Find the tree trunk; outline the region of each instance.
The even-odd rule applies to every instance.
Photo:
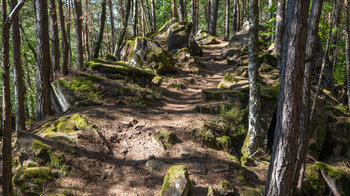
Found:
[[[156,23],[156,19],[155,4],[155,0],[151,0],[151,5],[152,19],[152,30],[155,31],[157,30]]]
[[[138,16],[138,3],[137,5],[138,0],[133,0],[133,28],[132,35],[133,37],[137,36],[137,28],[138,20],[137,22],[138,18],[137,20]]]
[[[208,33],[211,35],[216,36],[217,24],[218,9],[219,5],[219,0],[212,0],[212,9],[210,21],[210,28]]]
[[[47,0],[34,0],[35,16],[36,25],[37,47],[37,53],[38,57],[37,66],[38,67],[37,74],[37,120],[39,121],[43,119],[47,116],[52,114],[51,108],[50,91],[50,69],[51,65],[50,54],[49,35],[48,22],[48,17]]]
[[[238,1],[234,0],[233,9],[233,22],[232,27],[233,33],[234,35],[236,31],[237,33],[237,2]]]
[[[61,28],[62,42],[62,51],[63,55],[62,62],[62,73],[64,76],[68,75],[68,59],[69,53],[67,36],[66,32],[65,19],[63,9],[63,5],[62,0],[58,0],[59,8],[60,24]]]
[[[178,16],[176,3],[176,0],[172,0],[172,4],[173,18],[176,18],[177,20]]]
[[[273,0],[269,0],[268,3],[268,5],[269,9],[271,9],[273,4]],[[268,16],[269,21],[273,16],[273,13],[270,11],[269,10]]]
[[[116,41],[115,34],[114,18],[113,13],[113,9],[112,0],[110,0],[108,1],[109,5],[110,17],[111,22],[111,26],[112,42],[112,48],[114,49]]]
[[[185,8],[184,0],[179,0],[180,12],[180,21],[186,21],[185,14],[186,11]]]
[[[92,57],[94,58],[98,58],[100,50],[103,37],[103,33],[106,19],[106,0],[102,0],[101,3],[101,14],[100,27],[99,32],[97,36],[94,44],[93,55]]]
[[[196,27],[196,4],[197,0],[192,0],[192,20],[193,26],[192,33],[195,34],[197,30]]]
[[[119,0],[120,8],[121,16],[123,23],[125,20],[124,5],[124,0]]]
[[[91,32],[89,30],[89,23],[90,25],[89,17],[90,13],[89,8],[89,0],[86,0],[85,3],[85,46],[87,47],[85,47],[87,55],[87,59],[91,59],[91,53],[89,41]],[[111,20],[111,23],[115,21],[113,20]],[[113,31],[116,29],[112,29]]]
[[[25,103],[24,105],[25,97],[25,92],[24,79],[22,66],[21,59],[21,42],[20,29],[18,16],[15,16],[13,20],[12,27],[12,31],[13,53],[14,74],[15,92],[15,117],[16,121],[15,126],[16,131],[25,130]],[[17,0],[11,0],[11,9],[13,10],[17,4]]]
[[[226,23],[225,30],[225,39],[227,40],[229,39],[230,27],[229,29],[230,23],[230,0],[226,0],[226,5],[225,9],[226,7],[225,14],[225,25]]]
[[[309,0],[290,0],[288,2],[286,24],[286,33],[283,45],[286,46],[283,50],[280,77],[280,84],[277,117],[277,122],[272,155],[265,188],[265,195],[290,195],[294,193],[293,186],[294,184],[293,177],[298,149],[298,140],[300,124],[300,117],[302,101],[303,84],[305,57],[305,50],[307,34],[307,22],[309,6]]]
[[[208,6],[207,10],[208,8],[207,19],[207,23],[208,25],[207,30],[209,33],[211,26],[210,28],[211,22],[210,23],[211,18],[212,6],[212,0],[208,0]]]
[[[144,8],[144,4],[143,0],[141,0],[140,4],[141,3],[142,20],[141,23],[142,21],[142,34],[145,38],[146,32],[146,17]]]
[[[281,62],[281,58],[283,46],[282,44],[283,44],[284,27],[285,15],[285,6],[286,0],[277,0],[278,2],[276,16],[276,25],[275,36],[274,55],[278,60],[280,65]]]
[[[68,44],[69,54],[69,65],[68,67],[70,68],[72,64],[72,56],[71,39],[71,6],[72,8],[71,0],[68,0],[67,5],[68,3],[68,8],[67,12],[68,10],[67,29]]]
[[[349,15],[350,2],[349,0],[345,0],[345,29],[346,47],[346,67],[347,85],[348,105],[348,109],[350,110],[350,38]]]
[[[248,65],[249,83],[249,118],[247,139],[249,139],[249,143],[246,147],[245,151],[243,156],[248,157],[254,153],[257,149],[263,145],[264,135],[261,131],[260,120],[260,89],[258,80],[259,75],[258,56],[259,51],[258,46],[259,45],[258,38],[258,21],[259,13],[258,4],[258,0],[249,0],[249,38],[248,49],[249,61]]]
[[[240,31],[241,27],[241,22],[240,17],[241,19],[241,13],[240,9],[241,9],[240,5],[239,0],[236,1],[237,5],[237,29],[236,30],[237,32]]]
[[[4,196],[12,196],[12,172],[11,141],[11,135],[12,129],[11,118],[12,108],[11,104],[10,79],[10,67],[9,52],[10,48],[9,43],[9,36],[10,24],[6,22],[8,17],[7,14],[7,2],[4,0],[2,2],[2,70],[2,91],[3,89],[2,96],[3,100],[2,101],[2,124],[3,142],[2,146],[3,164],[2,172],[3,178],[3,183],[2,190]]]
[[[126,15],[126,20],[124,22],[122,31],[120,36],[118,42],[114,51],[114,56],[118,56],[120,53],[119,48],[120,50],[120,46],[121,46],[124,39],[128,24],[129,14],[130,16],[131,2],[133,0],[127,0]]]
[[[60,69],[60,58],[59,39],[58,26],[57,21],[57,17],[56,4],[54,0],[49,0],[50,18],[50,23],[52,46],[52,66],[54,78],[59,73]]]
[[[322,12],[322,8],[323,0],[313,0],[309,19],[308,26],[308,31],[306,49],[306,54],[305,59],[306,63],[304,73],[303,93],[302,100],[302,106],[299,135],[298,143],[299,145],[298,150],[296,167],[294,175],[295,177],[294,183],[298,183],[297,186],[297,192],[301,193],[302,189],[302,185],[305,169],[305,164],[306,156],[308,148],[308,144],[310,128],[310,94],[311,72],[315,68],[316,60],[315,58],[317,53],[317,40],[319,28],[319,24],[320,18]],[[299,178],[298,182],[295,181]],[[292,186],[295,188],[295,185]]]

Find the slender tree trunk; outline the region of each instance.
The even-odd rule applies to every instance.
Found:
[[[212,0],[212,9],[210,21],[210,28],[208,33],[214,36],[216,36],[217,24],[218,9],[219,5],[219,0]]]
[[[306,63],[304,73],[303,93],[302,100],[302,108],[299,134],[298,145],[299,143],[298,150],[296,168],[294,172],[295,179],[294,183],[298,183],[297,186],[297,192],[301,193],[302,189],[302,185],[305,169],[305,163],[308,147],[309,136],[310,128],[310,95],[311,71],[315,68],[317,51],[317,40],[319,28],[319,24],[320,18],[322,12],[322,8],[323,0],[313,0],[308,25],[308,32],[306,48],[306,54],[305,59]],[[295,180],[299,178],[298,182]]]
[[[37,121],[44,119],[47,115],[52,115],[51,107],[50,92],[50,72],[51,62],[50,53],[48,21],[48,17],[47,0],[34,0],[35,16],[36,25],[37,45],[37,53],[38,57],[37,66],[38,67],[37,74]]]
[[[110,46],[111,41],[109,35],[108,30],[107,19],[105,22],[105,30],[106,28],[105,32],[105,36],[107,40],[106,45],[108,55],[109,54],[111,54],[111,47],[110,49],[111,44]]]
[[[192,20],[193,26],[192,33],[195,34],[197,30],[196,27],[196,1],[198,0],[192,0]]]
[[[90,16],[89,5],[89,1],[91,0],[86,0],[85,3],[85,43],[87,55],[87,59],[91,59],[91,52],[89,40],[90,40],[90,34],[93,32],[91,32],[89,27],[90,25],[89,14]],[[110,21],[112,22],[115,20]]]
[[[119,0],[120,8],[121,17],[123,22],[125,21],[124,5],[124,0]]]
[[[15,126],[16,131],[25,130],[25,92],[24,79],[22,66],[21,59],[21,41],[20,30],[19,19],[17,15],[16,15],[13,20],[12,25],[12,31],[13,53],[14,74],[15,92],[15,117],[16,121]],[[13,10],[17,4],[17,0],[11,0],[11,9]]]
[[[114,56],[118,56],[120,54],[120,50],[119,52],[120,46],[121,46],[124,39],[128,24],[129,18],[131,7],[131,1],[133,0],[127,0],[126,13],[126,20],[124,20],[123,28],[120,36],[115,49],[114,52]]]
[[[55,78],[58,73],[59,73],[60,69],[60,58],[59,39],[58,26],[57,21],[57,17],[56,2],[53,0],[49,0],[50,18],[51,39],[52,47],[52,64],[53,74]],[[53,81],[55,79],[53,78],[52,78]]]
[[[195,25],[194,23],[195,27],[195,32],[199,31],[198,30],[199,18],[199,5],[198,0],[196,0],[195,3]]]
[[[208,33],[209,32],[211,27],[210,28],[211,22],[210,23],[211,18],[212,6],[212,0],[208,0],[208,6],[207,21],[208,26],[207,29]]]
[[[156,23],[156,19],[155,4],[155,0],[151,0],[151,5],[152,19],[152,30],[155,31],[157,30]]]
[[[2,96],[3,100],[2,101],[2,124],[3,142],[2,146],[3,164],[2,172],[3,178],[3,183],[2,190],[4,196],[12,196],[12,167],[11,144],[11,134],[12,130],[11,115],[12,112],[10,88],[10,67],[9,52],[10,48],[9,43],[9,38],[10,24],[6,22],[8,17],[7,14],[7,2],[4,0],[2,2],[2,91],[3,89]]]
[[[138,0],[133,0],[133,29],[132,33],[133,37],[137,36],[137,30],[138,18],[137,20],[138,16]]]
[[[270,10],[271,9],[273,4],[273,0],[269,0],[268,2],[268,6]],[[273,13],[271,12],[268,13],[268,17],[269,21],[273,16]]]
[[[298,142],[300,123],[300,117],[302,101],[303,83],[305,59],[305,52],[307,33],[307,22],[309,7],[309,0],[290,0],[288,2],[286,24],[286,36],[284,39],[284,46],[286,46],[283,50],[280,77],[280,85],[278,105],[276,129],[272,156],[265,188],[265,195],[273,196],[274,195],[289,195],[294,194],[293,185],[294,185],[293,178],[298,150]]]
[[[67,33],[68,41],[69,57],[69,62],[68,60],[69,64],[68,67],[70,68],[72,64],[72,56],[71,39],[71,9],[72,5],[71,0],[68,0],[67,5],[68,3],[68,8],[67,12],[68,10],[67,26]]]
[[[283,46],[284,25],[285,17],[285,6],[286,0],[277,0],[278,2],[277,6],[276,19],[275,41],[274,52],[274,56],[279,60],[279,64],[281,62],[281,58]]]
[[[186,11],[185,8],[184,0],[179,0],[180,14],[180,21],[186,21],[185,14]]]
[[[229,40],[227,39],[229,39],[230,31],[230,27],[229,29],[230,23],[230,0],[226,0],[226,5],[225,9],[226,7],[225,14],[225,39]]]
[[[350,38],[349,15],[350,2],[349,0],[345,0],[345,21],[346,27],[345,25],[346,36],[345,34],[346,40],[346,67],[347,85],[348,105],[348,107],[349,111],[350,109]]]
[[[239,1],[240,0],[235,1],[237,2],[237,30],[236,28],[237,32],[240,31],[241,27],[241,23],[242,24],[240,19],[241,17],[241,10],[240,12],[241,7]]]
[[[173,18],[176,18],[177,20],[178,16],[176,3],[176,0],[172,0],[172,4]]]
[[[62,51],[63,55],[62,62],[62,73],[64,76],[68,75],[68,59],[69,53],[67,36],[66,31],[65,19],[63,9],[63,5],[62,0],[58,0],[59,8],[60,24],[61,28],[62,42]]]
[[[140,4],[141,2],[141,5],[142,19],[141,23],[142,21],[142,34],[145,38],[146,32],[146,26],[145,28],[146,24],[146,17],[144,8],[144,4],[143,0],[141,0]]]
[[[260,89],[258,79],[259,75],[258,56],[258,44],[259,46],[258,37],[258,21],[259,13],[258,4],[258,0],[249,0],[249,38],[248,49],[249,61],[248,65],[249,83],[250,94],[249,97],[249,114],[248,133],[247,138],[249,139],[249,143],[246,147],[244,154],[244,156],[248,157],[254,153],[257,149],[263,145],[264,134],[261,132],[260,119]]]
[[[110,0],[108,1],[109,5],[110,17],[111,22],[111,26],[112,42],[112,48],[116,47],[115,46],[116,41],[115,34],[114,18],[113,13],[113,9],[112,0]]]
[[[233,33],[234,35],[236,31],[237,33],[237,2],[238,1],[234,0],[233,9],[233,23],[232,27]]]
[[[101,13],[102,11],[101,16],[100,27],[98,35],[96,38],[94,45],[93,54],[92,58],[98,58],[100,50],[103,37],[103,33],[106,19],[106,0],[102,0],[101,3]]]
[[[245,17],[246,5],[245,0],[242,0],[242,2],[241,6],[242,4],[241,9],[241,24],[243,25],[245,21]]]

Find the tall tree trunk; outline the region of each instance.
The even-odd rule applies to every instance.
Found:
[[[131,7],[131,1],[133,0],[127,0],[126,13],[126,17],[123,24],[123,28],[120,36],[115,49],[114,52],[114,56],[119,56],[120,52],[119,50],[121,45],[122,45],[122,43],[124,39],[128,24]]]
[[[66,11],[68,11],[67,24],[67,33],[68,41],[69,57],[69,62],[68,60],[69,64],[68,67],[70,68],[72,64],[72,56],[71,39],[71,9],[72,5],[71,0],[68,0],[67,2],[68,6],[68,10]]]
[[[102,0],[101,3],[101,14],[100,27],[99,32],[97,36],[94,44],[93,55],[92,57],[94,58],[98,58],[100,50],[103,37],[103,33],[106,19],[106,0]]]
[[[120,8],[121,17],[123,22],[125,21],[124,5],[124,0],[119,0]]]
[[[144,8],[144,4],[143,0],[141,0],[140,4],[141,3],[142,20],[141,23],[142,21],[142,34],[145,38],[146,32],[146,26],[145,28],[146,24],[146,17]]]
[[[334,38],[332,41],[330,45],[337,45],[338,40],[340,39],[341,34],[340,32],[342,31],[337,30],[338,29],[340,24],[341,24],[342,12],[341,6],[343,6],[344,0],[334,0],[337,2],[335,14],[334,25],[334,29],[336,29],[335,36],[334,34]],[[331,69],[333,74],[334,72],[338,61],[339,51],[339,47],[335,47],[332,49],[330,49],[330,59],[332,63],[330,63],[330,71]]]
[[[105,32],[105,36],[107,41],[106,42],[107,53],[110,54],[111,54],[111,47],[110,49],[111,45],[110,44],[111,42],[108,31],[107,19],[105,22],[105,30],[106,28]]]
[[[237,0],[234,0],[233,9],[233,22],[232,27],[233,33],[234,35],[236,31],[237,33]]]
[[[196,27],[196,4],[197,0],[192,0],[192,20],[193,26],[192,33],[195,34],[197,30]]]
[[[245,0],[242,0],[241,9],[241,24],[243,25],[245,21],[245,19],[246,5]]]
[[[271,9],[273,5],[273,0],[269,0],[268,2],[268,6],[270,10]],[[268,17],[269,21],[273,16],[273,13],[271,12],[268,13]]]
[[[86,0],[85,3],[85,43],[87,55],[87,59],[91,59],[91,52],[89,40],[90,38],[90,34],[92,33],[89,29],[90,22],[89,19],[90,12],[89,9],[89,1],[91,0]],[[112,23],[114,20],[111,21],[111,22]]]
[[[198,30],[199,18],[199,5],[198,0],[196,0],[195,3],[195,25],[194,23],[195,28],[195,32],[199,31]]]
[[[228,41],[229,37],[230,31],[229,25],[230,27],[230,0],[226,0],[226,5],[225,9],[226,7],[225,14],[225,39],[227,39]]]
[[[20,28],[18,16],[17,15],[13,18],[12,27],[12,31],[13,53],[14,74],[15,90],[15,117],[16,121],[15,126],[16,131],[25,130],[25,92],[24,79],[22,66],[21,59],[21,43]],[[11,9],[14,10],[14,9],[17,4],[17,0],[11,0]]]
[[[210,22],[210,28],[208,33],[211,35],[216,36],[217,24],[217,19],[219,3],[219,0],[212,0],[212,8]]]
[[[241,8],[239,0],[236,1],[237,5],[237,29],[236,30],[237,32],[240,31],[241,27],[241,23],[242,24],[240,19],[241,17],[241,11],[240,10]]]
[[[34,0],[35,18],[36,24],[37,46],[37,53],[38,57],[37,66],[38,67],[37,74],[37,121],[44,119],[47,115],[52,115],[51,107],[50,92],[50,72],[51,62],[50,53],[48,21],[48,17],[47,0]]]
[[[58,0],[59,8],[60,23],[61,27],[62,43],[62,51],[63,55],[62,62],[62,73],[64,76],[68,75],[68,60],[69,52],[67,36],[66,31],[65,19],[63,9],[63,5],[62,0]]]
[[[207,25],[207,30],[209,33],[211,26],[210,28],[211,22],[210,23],[211,18],[212,6],[212,0],[208,0],[208,6],[207,10],[208,9],[207,17],[207,21],[208,27]]]
[[[302,106],[299,135],[298,143],[299,145],[298,150],[296,167],[294,175],[295,177],[294,183],[298,183],[297,186],[297,192],[301,193],[302,189],[302,185],[305,169],[305,164],[306,156],[308,148],[308,144],[310,128],[310,94],[311,72],[315,68],[316,60],[315,58],[317,53],[317,40],[319,28],[319,24],[320,18],[322,12],[322,8],[323,0],[313,0],[309,19],[308,26],[308,31],[306,49],[306,54],[305,59],[306,63],[304,73],[303,93],[302,100]],[[295,181],[299,178],[298,182]]]
[[[348,107],[349,111],[350,109],[350,38],[349,15],[350,2],[349,0],[345,0],[345,22],[346,26],[345,27],[346,33],[345,38],[346,36],[346,67],[347,85],[348,105]]]
[[[276,126],[274,143],[272,156],[265,188],[265,195],[290,195],[294,193],[293,187],[294,183],[293,175],[295,171],[296,158],[298,151],[298,140],[300,124],[300,117],[302,101],[303,83],[305,59],[305,52],[307,33],[307,22],[309,7],[309,0],[289,0],[288,2],[286,24],[286,36],[283,43],[285,47],[283,50],[280,77],[280,84]]]
[[[176,18],[177,20],[178,16],[176,2],[176,0],[172,0],[172,9],[173,13],[172,11],[173,15],[173,18]]]
[[[137,36],[137,30],[138,18],[137,20],[138,16],[138,0],[133,0],[133,28],[132,35],[133,37]]]
[[[7,14],[7,2],[4,0],[2,0],[2,70],[2,91],[3,89],[2,96],[3,100],[2,101],[2,123],[3,143],[2,145],[3,163],[2,173],[3,177],[3,185],[2,190],[4,196],[12,196],[12,171],[11,142],[11,131],[12,133],[11,113],[12,113],[10,89],[10,67],[9,52],[10,48],[9,43],[9,36],[10,24],[6,22],[8,17]]]
[[[53,0],[49,0],[50,18],[50,23],[52,46],[52,66],[54,78],[59,73],[60,69],[60,56],[59,41],[59,37],[58,28],[57,19],[56,2]]]
[[[111,26],[112,42],[112,48],[116,47],[115,46],[116,41],[115,34],[114,18],[113,13],[113,9],[112,0],[110,0],[108,1],[109,5],[110,17],[111,22]]]
[[[186,21],[185,14],[186,11],[185,8],[184,0],[179,0],[180,14],[180,21]]]
[[[277,6],[276,19],[275,41],[274,50],[274,55],[279,61],[279,65],[281,61],[282,50],[283,48],[283,40],[284,30],[285,12],[285,6],[286,0],[277,0],[278,2]]]
[[[258,80],[259,75],[258,56],[259,51],[258,46],[259,45],[258,38],[258,21],[259,13],[258,4],[258,0],[249,0],[249,36],[248,49],[249,61],[248,65],[249,83],[249,118],[247,139],[249,139],[249,143],[243,151],[244,152],[244,156],[248,157],[254,153],[257,149],[263,145],[264,135],[261,131],[260,120],[260,88]]]
[[[152,30],[155,31],[157,30],[156,23],[156,19],[155,4],[155,0],[151,0],[151,5],[152,19]]]

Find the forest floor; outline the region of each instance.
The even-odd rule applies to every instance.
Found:
[[[217,116],[198,113],[195,109],[196,105],[201,103],[201,89],[216,88],[226,73],[232,72],[232,66],[228,66],[221,54],[228,43],[220,40],[220,44],[206,46],[203,50],[203,55],[200,60],[203,66],[200,72],[182,72],[174,76],[174,78],[185,78],[192,77],[195,82],[184,89],[173,88],[169,89],[163,89],[161,102],[155,103],[153,107],[140,108],[116,105],[107,105],[80,107],[70,110],[66,115],[77,113],[81,114],[88,122],[94,125],[97,131],[86,138],[79,145],[78,153],[71,155],[67,154],[66,158],[74,170],[74,174],[67,177],[61,177],[43,188],[45,193],[62,192],[74,195],[123,195],[128,196],[139,195],[150,196],[159,194],[167,171],[172,165],[186,165],[193,183],[195,196],[207,195],[208,186],[216,187],[223,181],[228,181],[236,187],[246,185],[246,181],[252,183],[254,187],[263,187],[266,176],[267,165],[251,168],[246,167],[237,169],[227,153],[223,151],[214,150],[194,142],[190,138],[191,131],[202,126],[204,122],[212,120]],[[167,130],[176,134],[178,141],[171,149],[165,149],[154,139],[154,135],[161,130]],[[165,163],[154,171],[145,165],[148,160],[157,160]],[[238,178],[244,174],[246,180]]]

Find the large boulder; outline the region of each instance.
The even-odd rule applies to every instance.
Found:
[[[171,51],[183,48],[188,46],[189,44],[189,40],[192,29],[192,23],[184,22],[177,22],[172,25],[169,28],[167,32],[167,47],[168,51]]]
[[[212,36],[205,31],[200,31],[202,30],[198,31],[195,35],[194,38],[198,44],[203,45],[219,44],[220,42],[213,36]]]
[[[193,195],[193,189],[192,184],[189,178],[189,173],[188,175],[187,167],[183,165],[179,165],[175,166],[172,166],[168,171],[164,179],[164,181],[161,192],[160,196],[188,196]]]
[[[123,44],[121,48],[120,59],[128,62],[131,66],[151,68],[154,73],[161,75],[174,72],[175,70],[172,62],[172,58],[170,54],[166,51],[161,48],[158,44],[149,38],[143,37],[136,37],[128,40]]]

